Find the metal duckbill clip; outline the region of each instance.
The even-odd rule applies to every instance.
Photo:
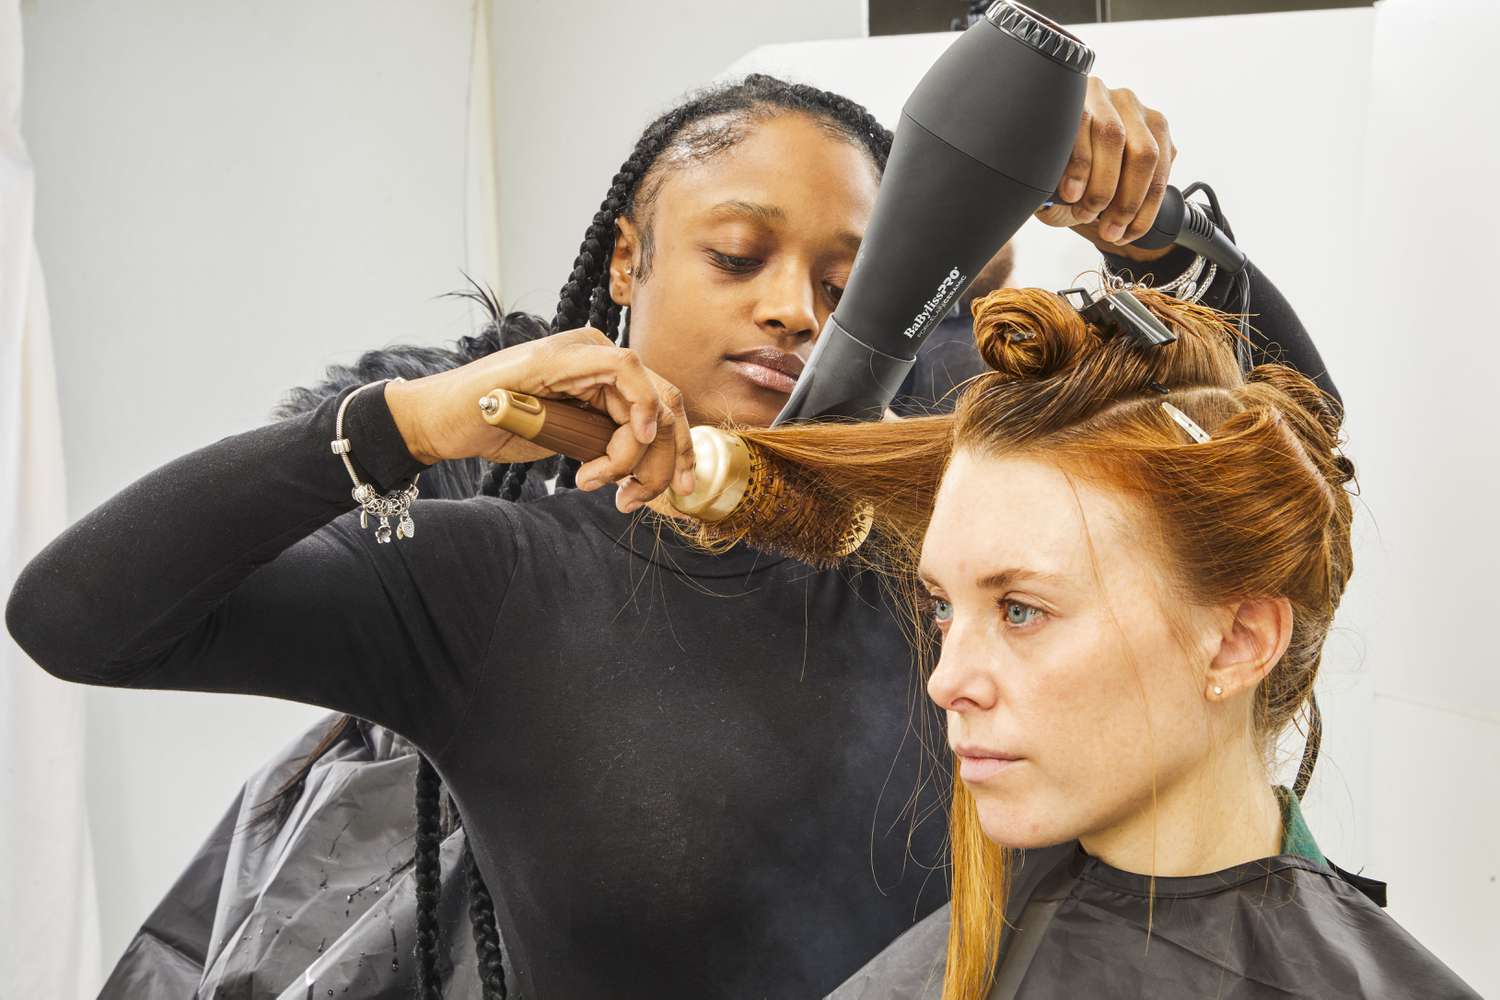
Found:
[[[1099,331],[1099,335],[1106,341],[1119,334],[1127,334],[1143,347],[1155,347],[1176,341],[1176,336],[1130,292],[1123,288],[1102,292],[1096,296],[1083,287],[1064,289],[1056,293],[1066,300],[1069,295],[1077,293],[1083,301],[1083,306],[1075,306],[1083,317]]]

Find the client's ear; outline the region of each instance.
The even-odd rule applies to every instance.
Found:
[[[611,298],[616,305],[630,306],[634,286],[639,270],[640,233],[633,221],[626,217],[620,217],[615,220],[617,233],[609,265],[609,286]]]
[[[1293,609],[1285,597],[1244,600],[1235,608],[1233,618],[1220,633],[1220,647],[1210,662],[1207,674],[1205,695],[1212,702],[1222,701],[1253,690],[1279,661],[1289,645],[1293,623]]]

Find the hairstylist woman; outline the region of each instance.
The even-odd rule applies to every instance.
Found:
[[[552,335],[429,377],[341,392],[305,414],[215,441],[143,477],[70,527],[22,572],[6,609],[11,634],[50,673],[87,684],[261,694],[326,706],[398,730],[430,756],[458,804],[522,993],[549,998],[813,996],[829,990],[945,897],[937,865],[946,830],[931,814],[945,779],[922,783],[922,723],[902,620],[870,573],[826,572],[743,548],[711,557],[627,515],[671,482],[689,483],[688,423],[731,419],[764,426],[777,414],[848,274],[873,201],[891,136],[860,107],[836,95],[759,76],[694,97],[651,123],[615,178],[564,287]],[[410,504],[415,536],[379,545],[352,502],[350,475],[329,441],[347,438],[358,479],[385,495],[405,488],[427,463],[476,455],[507,464],[540,456],[482,422],[474,402],[494,387],[588,400],[618,420],[610,455],[576,471],[579,487],[522,504],[489,497]],[[1128,239],[1148,225],[1174,149],[1164,121],[1129,94],[1093,82],[1077,156],[1061,193],[1081,199],[1043,221],[1096,226],[1095,239]],[[1323,367],[1291,313],[1263,279],[1254,287],[1261,328],[1315,374]],[[609,343],[628,307],[628,350]],[[436,944],[423,941],[417,958],[432,961]]]
[[[818,440],[819,428],[797,431],[801,452],[828,457],[815,471],[832,490],[880,488],[884,518],[900,520],[922,541],[919,559],[903,568],[919,585],[940,652],[926,691],[946,717],[958,777],[952,809],[952,903],[914,928],[833,995],[838,1000],[1033,1000],[1089,997],[1470,998],[1476,995],[1324,858],[1290,791],[1270,779],[1277,739],[1309,702],[1330,623],[1352,572],[1350,462],[1338,451],[1339,413],[1308,379],[1279,364],[1264,364],[1242,377],[1222,315],[1151,293],[1139,293],[1179,339],[1153,348],[1090,326],[1072,306],[1050,292],[1005,289],[983,299],[975,310],[978,346],[993,370],[967,387],[952,418],[861,427]],[[926,481],[902,467],[872,468],[866,458],[916,448],[945,457],[946,469]]]

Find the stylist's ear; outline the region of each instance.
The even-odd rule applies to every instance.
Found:
[[[1253,690],[1276,665],[1289,645],[1293,623],[1293,610],[1287,598],[1260,598],[1242,601],[1234,610],[1233,619],[1226,624],[1220,636],[1220,646],[1210,663],[1206,679],[1205,695],[1210,702],[1220,702]]]
[[[610,274],[610,295],[614,303],[621,306],[630,306],[635,282],[639,269],[638,257],[640,245],[639,231],[630,218],[616,218],[617,233],[609,266]]]

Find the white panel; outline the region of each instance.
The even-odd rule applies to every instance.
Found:
[[[1389,912],[1421,942],[1469,982],[1483,996],[1500,997],[1500,968],[1495,951],[1500,942],[1500,798],[1496,794],[1496,776],[1500,774],[1500,724],[1377,694],[1370,724],[1374,733],[1372,770],[1381,777],[1372,800],[1370,874],[1389,883]]]
[[[1358,404],[1374,447],[1359,455],[1368,506],[1380,527],[1381,549],[1367,564],[1379,574],[1379,613],[1370,617],[1369,632],[1378,690],[1500,722],[1500,652],[1488,630],[1500,616],[1500,533],[1494,525],[1494,498],[1500,491],[1500,444],[1496,440],[1495,398],[1500,379],[1500,340],[1490,302],[1494,284],[1484,276],[1500,227],[1500,135],[1484,96],[1491,87],[1491,64],[1500,45],[1500,7],[1491,2],[1388,0],[1380,9],[1368,133],[1369,178],[1359,219],[1362,245],[1373,251],[1361,276],[1365,299]]]

